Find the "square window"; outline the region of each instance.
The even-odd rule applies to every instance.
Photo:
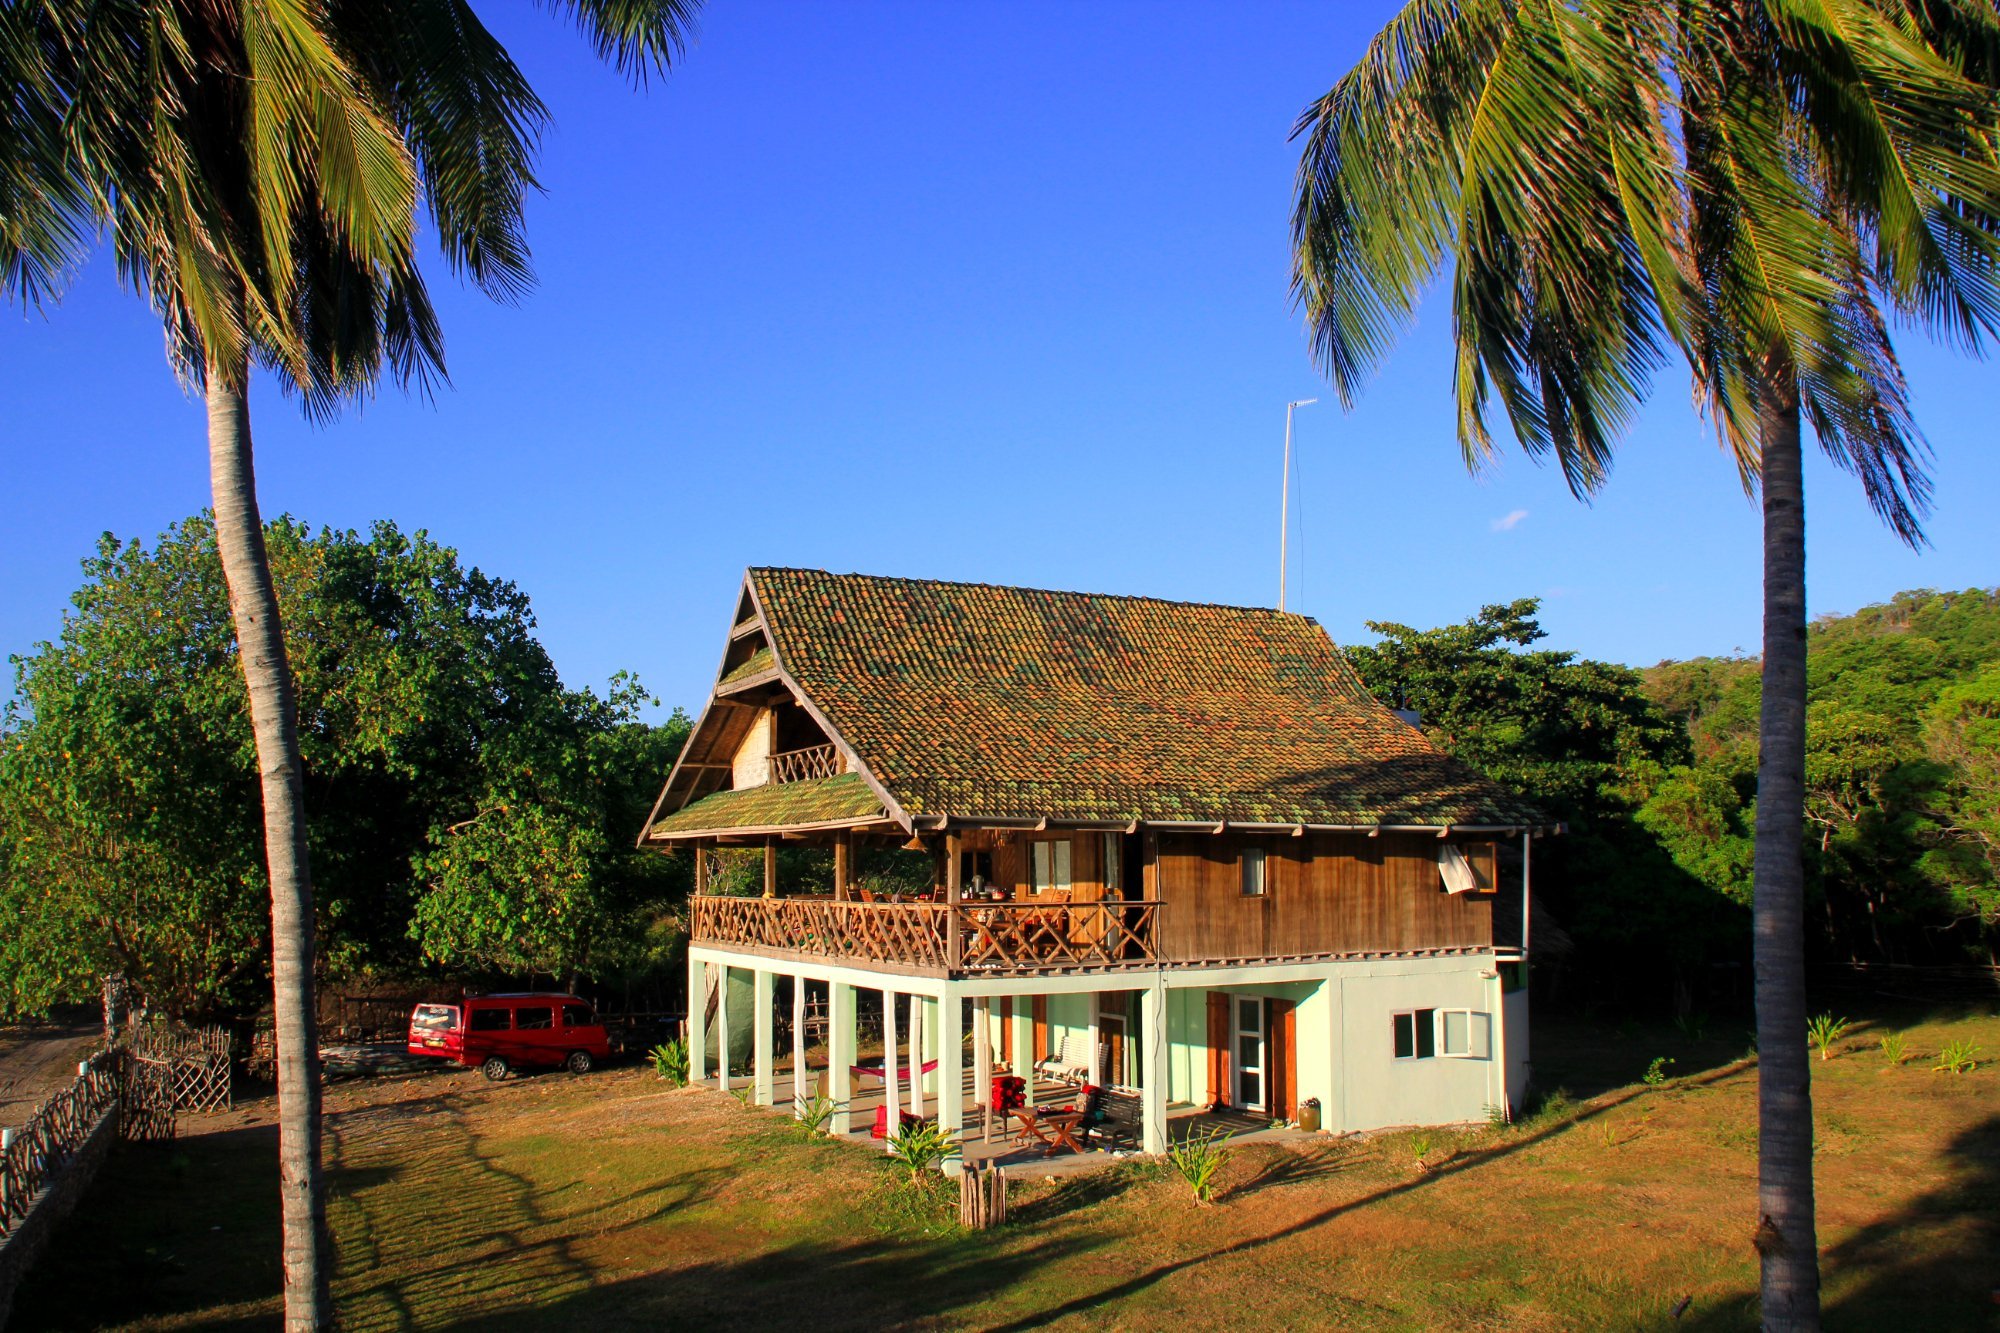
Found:
[[[1491,1016],[1485,1012],[1460,1009],[1440,1011],[1441,1054],[1447,1057],[1458,1058],[1491,1059]]]
[[[1071,856],[1071,843],[1068,839],[1033,842],[1031,846],[1030,870],[1031,874],[1031,888],[1036,892],[1055,890],[1066,891],[1072,889]]]
[[[1436,1032],[1435,1011],[1430,1008],[1393,1014],[1392,1018],[1394,1059],[1426,1059],[1436,1055]]]
[[[1243,896],[1263,896],[1266,892],[1266,851],[1261,848],[1246,848],[1241,856],[1241,892]]]
[[[472,1010],[468,1027],[474,1031],[502,1031],[511,1029],[511,1012],[504,1008],[481,1008]]]

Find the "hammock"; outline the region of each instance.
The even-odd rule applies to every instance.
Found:
[[[870,1065],[859,1064],[850,1066],[850,1076],[858,1078],[870,1078],[886,1082],[884,1065],[878,1064]],[[910,1072],[907,1066],[898,1066],[898,1083],[907,1084],[910,1078]],[[920,1073],[929,1074],[938,1068],[938,1060],[933,1059],[923,1063]]]

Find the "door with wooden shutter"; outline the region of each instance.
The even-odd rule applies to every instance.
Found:
[[[1268,1034],[1266,1059],[1270,1088],[1267,1104],[1273,1116],[1289,1121],[1297,1119],[1296,1008],[1291,1001],[1273,999],[1268,1002]]]
[[[1230,1089],[1231,1085],[1229,1051],[1232,1035],[1231,996],[1224,992],[1212,991],[1208,993],[1208,1102],[1211,1107],[1226,1107],[1231,1103]]]

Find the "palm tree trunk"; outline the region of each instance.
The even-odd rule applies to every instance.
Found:
[[[1771,1333],[1793,1333],[1819,1329],[1819,1291],[1812,1166],[1813,1133],[1804,967],[1804,892],[1803,855],[1806,682],[1806,633],[1804,507],[1798,397],[1787,376],[1765,392],[1759,418],[1764,539],[1762,700],[1755,837],[1753,918],[1759,1077],[1759,1222],[1755,1241],[1761,1256],[1762,1324]]]
[[[330,1328],[330,1241],[324,1225],[319,1066],[314,995],[314,920],[302,798],[294,690],[266,552],[256,494],[247,399],[248,361],[227,365],[210,358],[206,376],[210,468],[217,538],[248,696],[261,784],[267,869],[272,897],[272,957],[279,1116],[279,1148],[286,1328],[290,1332]]]

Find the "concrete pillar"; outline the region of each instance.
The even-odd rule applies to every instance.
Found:
[[[924,1034],[926,1001],[922,996],[911,995],[908,1014],[909,1032],[908,1040],[909,1110],[912,1115],[922,1119],[925,1114],[925,1096],[923,1067],[924,1059]]]
[[[795,1116],[802,1116],[807,1102],[813,1094],[807,1081],[805,1014],[807,981],[803,974],[795,974],[792,978],[793,988],[792,1058],[793,1078],[793,1107]]]
[[[688,967],[688,1012],[686,1030],[689,1058],[689,1079],[691,1084],[698,1084],[706,1078],[707,1012],[709,965],[690,956]]]
[[[956,1176],[963,1171],[964,1110],[964,1068],[962,1062],[962,999],[948,984],[945,995],[938,1002],[936,1030],[939,1065],[938,1100],[938,1127],[951,1143],[941,1167],[945,1175]]]
[[[992,1035],[990,1014],[991,998],[982,996],[973,999],[973,1106],[984,1107],[990,1101],[992,1070],[991,1065]]]
[[[885,1153],[888,1139],[900,1130],[901,1095],[898,1085],[898,1044],[895,1008],[896,992],[886,987],[882,992],[883,1012],[883,1058],[882,1067],[886,1114],[884,1118],[885,1140]]]
[[[852,1082],[850,1068],[856,1061],[856,992],[853,986],[837,982],[830,983],[828,1002],[829,1095],[835,1107],[828,1127],[833,1134],[844,1135],[852,1131]]]
[[[726,964],[716,968],[718,992],[717,1016],[718,1050],[717,1072],[719,1089],[725,1092],[731,1091],[731,1075],[730,1060],[731,1040],[728,997],[729,969]]]
[[[1014,1054],[1013,1073],[1024,1081],[1024,1097],[1028,1107],[1035,1104],[1032,996],[1014,996],[1012,1021],[1014,1029],[1013,1048]]]
[[[1087,997],[1090,1004],[1088,1027],[1088,1084],[1103,1086],[1106,1080],[1102,1077],[1101,1060],[1101,1044],[1102,1040],[1099,1017],[1101,1004],[1099,996],[1092,994]]]
[[[753,1068],[754,1084],[753,1101],[757,1106],[774,1106],[774,1035],[773,1031],[774,1005],[774,973],[761,967],[754,972],[753,1011]]]
[[[1164,978],[1156,978],[1153,985],[1140,993],[1143,1066],[1141,1072],[1143,1151],[1150,1154],[1165,1153],[1168,1144],[1166,1111],[1168,1067],[1166,992]]]

